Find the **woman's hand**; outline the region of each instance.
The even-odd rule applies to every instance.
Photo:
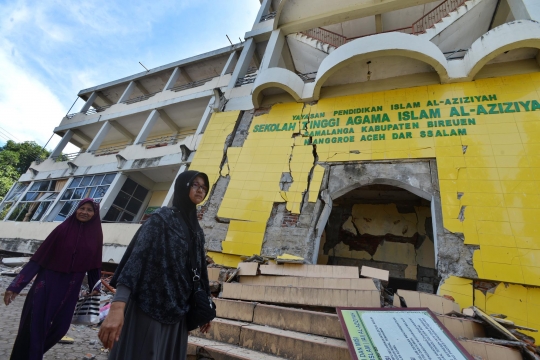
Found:
[[[206,333],[210,330],[211,324],[211,322],[208,323],[201,326],[200,327],[199,329],[201,333]]]
[[[108,314],[101,326],[98,336],[103,345],[107,349],[112,349],[115,342],[119,340],[121,332],[124,322],[124,312],[126,303],[118,301],[112,303]]]
[[[14,291],[6,291],[4,297],[4,302],[7,307],[11,302],[13,302],[16,297],[19,294],[12,292]]]

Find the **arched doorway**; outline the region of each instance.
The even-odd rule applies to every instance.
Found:
[[[435,292],[440,279],[437,275],[435,260],[435,245],[434,240],[431,201],[428,200],[400,187],[384,184],[371,184],[355,188],[332,200],[332,208],[320,243],[318,263],[351,266],[368,266],[390,271],[390,279],[388,287],[429,292]]]

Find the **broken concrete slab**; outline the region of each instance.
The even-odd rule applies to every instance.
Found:
[[[362,266],[360,274],[361,276],[365,277],[378,279],[384,281],[388,281],[389,279],[389,271],[366,266]]]
[[[485,332],[483,326],[480,322],[463,318],[459,318],[450,316],[441,315],[437,315],[437,317],[442,324],[447,328],[454,337],[458,338],[462,338],[473,339],[476,337],[485,337]]]
[[[209,339],[229,344],[238,345],[240,341],[240,334],[242,326],[247,325],[247,323],[218,318],[217,318],[212,321],[212,325],[207,333],[202,334],[198,329],[191,332],[192,336]]]
[[[437,295],[418,292],[417,291],[403,290],[399,289],[397,294],[405,299],[408,308],[426,307],[435,313],[445,315],[454,312],[460,312],[459,304],[456,303],[446,298]],[[399,299],[395,296],[393,305],[400,308]]]
[[[334,339],[300,333],[286,330],[282,330],[264,326],[256,325],[250,325],[242,327],[241,342],[241,346],[247,348],[290,359],[307,360],[349,360],[351,359],[346,342],[343,340]]]
[[[209,268],[211,267],[207,268],[208,272],[209,281],[219,281],[219,276],[221,269],[222,268]]]
[[[240,277],[240,283],[247,285],[289,286],[313,288],[334,289],[357,290],[378,290],[372,279],[350,279],[328,278],[315,278],[288,276],[269,276],[261,275],[256,277]]]
[[[225,283],[223,287],[223,297],[230,299],[257,301],[269,303],[277,303],[332,307],[344,306],[369,307],[381,307],[379,291],[369,290],[352,290],[287,287],[270,286],[248,285],[237,283]]]
[[[234,345],[221,343],[217,341],[194,337],[190,336],[188,339],[188,360],[190,356],[196,356],[202,350],[206,351],[215,360],[282,360],[282,358],[266,354],[256,351],[242,348]]]
[[[523,359],[519,350],[503,346],[480,342],[468,340],[459,340],[460,344],[472,355],[477,359],[484,360],[521,360]]]
[[[263,304],[257,304],[254,310],[253,319],[254,324],[269,326],[284,330],[288,330],[310,334],[340,339],[344,339],[344,337],[338,317],[336,314],[325,313]]]
[[[242,262],[238,264],[238,267],[239,271],[238,275],[243,276],[256,276],[258,271],[259,265],[257,262]]]
[[[260,265],[261,275],[299,276],[304,277],[340,278],[359,278],[359,272],[357,267],[323,265],[313,265],[291,264],[275,265]]]
[[[253,302],[248,302],[213,298],[216,305],[216,313],[219,318],[223,318],[249,322],[253,322],[254,310],[257,304]]]

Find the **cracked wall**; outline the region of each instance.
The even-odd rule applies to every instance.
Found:
[[[209,160],[203,166],[212,164],[214,184],[223,164],[227,164],[227,172],[220,174],[230,179],[217,213],[218,218],[231,220],[221,253],[238,256],[280,249],[284,251],[283,245],[273,245],[268,233],[268,222],[277,203],[285,205],[284,211],[300,215],[314,206],[311,226],[306,239],[307,248],[293,247],[288,250],[310,261],[320,235],[316,222],[320,212],[326,209],[328,202],[323,201],[325,189],[330,193],[348,177],[331,179],[327,188],[321,186],[325,166],[360,164],[364,165],[387,160],[405,163],[414,159],[433,159],[431,169],[431,191],[425,191],[423,180],[411,185],[410,191],[425,192],[435,196],[434,205],[439,212],[435,217],[438,224],[434,234],[439,272],[445,278],[451,275],[540,286],[540,268],[536,260],[540,254],[540,228],[536,220],[539,216],[540,160],[537,154],[540,129],[536,113],[540,108],[538,92],[540,74],[527,74],[442,85],[422,86],[406,89],[322,99],[314,104],[285,103],[276,105],[250,122],[243,145],[226,148],[226,163],[222,163],[225,139],[233,131],[239,113],[224,113],[215,114],[209,124],[226,122],[229,127],[220,129],[220,135],[207,133],[213,140],[200,148],[191,167],[199,168],[199,160]],[[406,174],[382,174],[402,183],[407,183]],[[283,173],[289,173],[292,179],[289,189],[281,186]],[[216,155],[219,159],[209,159],[208,152]],[[351,189],[341,188],[345,193]]]

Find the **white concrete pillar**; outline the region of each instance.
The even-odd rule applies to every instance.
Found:
[[[81,113],[86,113],[90,108],[91,107],[98,96],[97,92],[92,92],[88,99],[81,109],[80,112]]]
[[[515,20],[531,20],[540,21],[540,2],[537,0],[507,0],[510,7],[511,11],[514,16]]]
[[[144,124],[142,128],[136,138],[134,143],[136,144],[140,144],[145,142],[153,127],[161,115],[159,113],[155,108],[150,114]]]
[[[204,132],[207,126],[212,114],[212,107],[211,107],[214,103],[214,101],[219,101],[219,99],[216,100],[215,97],[211,97],[207,106],[202,116],[195,134],[195,137],[200,134]]]
[[[166,196],[162,204],[162,206],[168,207],[172,206],[172,202],[174,194],[174,187],[176,179],[179,175],[187,170],[187,166],[183,164],[182,164],[179,169],[179,170],[176,175]]]
[[[229,83],[227,89],[231,89],[235,87],[237,79],[242,77],[246,75],[248,69],[253,57],[256,47],[256,42],[251,38],[244,42],[244,46],[237,63]]]
[[[270,0],[263,0],[261,4],[261,6],[255,20],[254,25],[255,27],[261,21],[261,17],[265,15],[269,12],[270,7],[272,3],[272,1]]]
[[[109,121],[105,121],[107,122],[104,122],[101,128],[88,147],[87,152],[95,152],[101,145],[110,130],[112,126]]]
[[[121,103],[129,99],[129,98],[133,91],[136,87],[136,85],[134,81],[131,81],[128,85],[124,91],[122,95],[119,99],[117,103]]]
[[[171,75],[164,88],[163,91],[169,90],[173,87],[181,73],[179,67],[176,67]]]
[[[235,61],[239,60],[238,59],[238,53],[239,52],[235,51],[231,53],[221,73],[221,76],[223,76],[228,73],[232,73],[234,70]]]
[[[262,70],[274,67],[277,67],[282,53],[285,42],[285,38],[281,30],[277,29],[272,32],[266,48],[265,53],[263,57],[260,69]]]
[[[74,134],[73,130],[68,130],[63,136],[59,143],[58,144],[52,152],[49,158],[53,158],[59,156],[62,152],[71,139]]]
[[[102,220],[106,215],[113,203],[113,202],[127,179],[127,176],[120,172],[118,172],[109,187],[106,193],[102,199],[100,203],[100,216]]]
[[[17,207],[30,189],[33,186],[34,182],[35,181],[32,181],[18,199],[13,205],[9,211],[6,215],[4,219],[5,222],[10,217],[12,213]]]

